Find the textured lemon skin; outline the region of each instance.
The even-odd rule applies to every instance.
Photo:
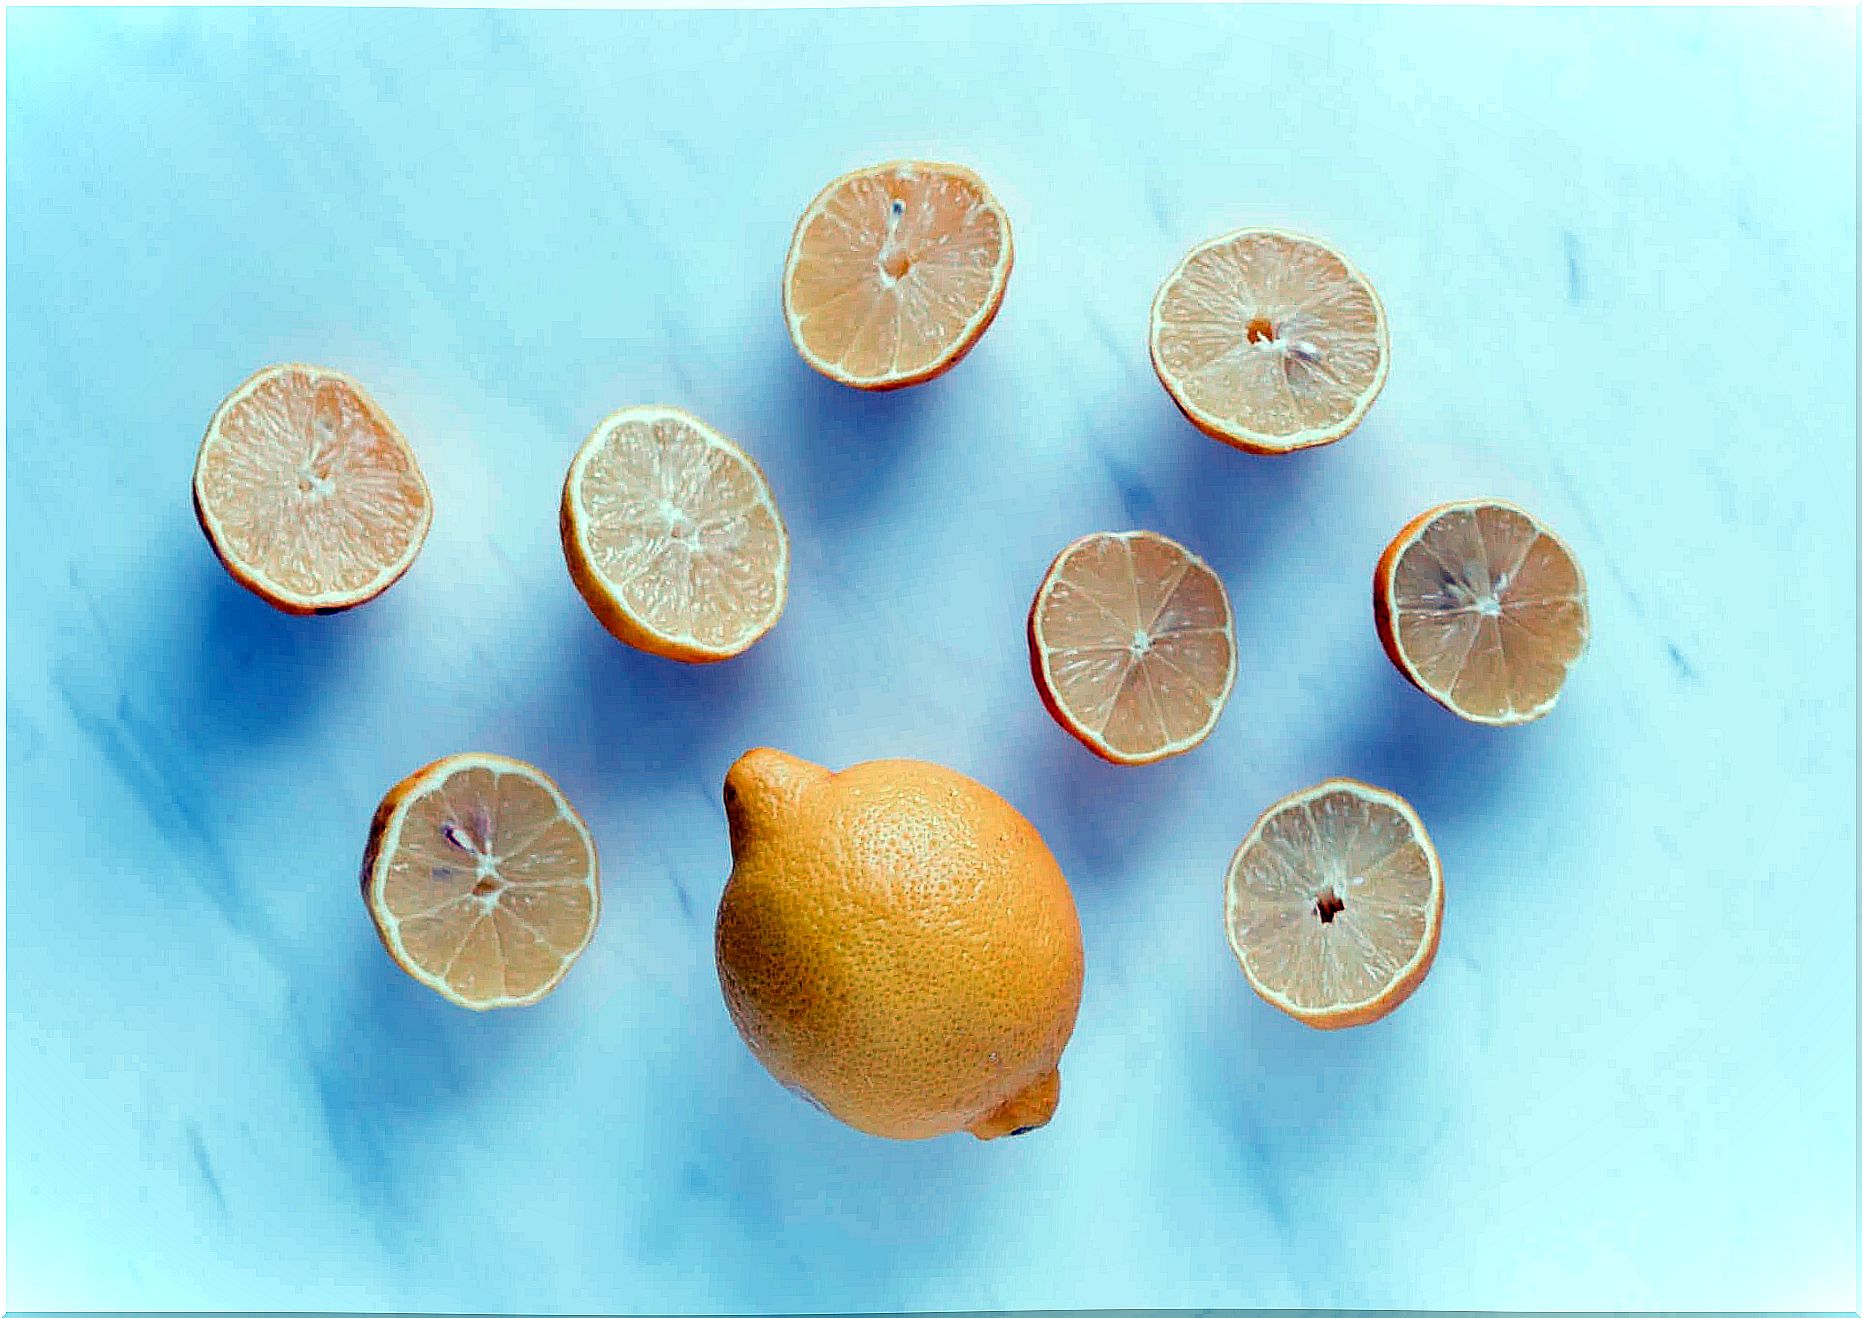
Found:
[[[1083,952],[1077,910],[1059,866],[1033,826],[997,794],[953,770],[911,759],[872,761],[836,774],[777,751],[758,748],[744,755],[727,774],[724,795],[735,862],[718,910],[716,949],[720,982],[730,1014],[751,1050],[774,1077],[861,1132],[897,1139],[917,1139],[963,1130],[987,1139],[1045,1125],[1059,1100],[1058,1062],[1076,1021],[1083,978]]]

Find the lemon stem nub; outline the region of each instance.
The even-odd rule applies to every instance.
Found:
[[[780,813],[795,802],[807,787],[827,776],[827,772],[819,766],[770,748],[757,748],[746,752],[727,771],[724,787],[724,805],[734,844],[744,841],[751,833],[769,826]]]
[[[1315,901],[1315,910],[1322,923],[1331,923],[1337,915],[1343,911],[1345,903],[1333,887],[1329,885],[1320,892]]]
[[[1060,1094],[1060,1077],[1057,1069],[1038,1079],[1029,1086],[971,1124],[968,1129],[977,1138],[983,1140],[1022,1135],[1047,1124],[1056,1110]]]

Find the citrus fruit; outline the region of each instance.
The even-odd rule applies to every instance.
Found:
[[[1045,705],[1058,723],[1100,757],[1124,765],[1144,764],[1187,751],[1205,740],[1219,718],[1236,678],[1236,647],[1229,601],[1220,579],[1200,558],[1161,534],[1137,532],[1087,534],[1062,550],[1047,571],[1029,610],[1028,636],[1034,680]]]
[[[383,945],[404,971],[454,1003],[477,1010],[533,1004],[556,986],[589,942],[600,907],[597,852],[588,829],[549,776],[529,764],[493,754],[467,753],[443,758],[415,772],[389,791],[373,816],[362,871],[362,893]]]
[[[750,1049],[775,1078],[861,1132],[911,1140],[964,1130],[987,1140],[1047,1123],[1059,1098],[1058,1064],[1079,1010],[1083,971],[1081,933],[1071,891],[1034,826],[994,792],[950,769],[912,760],[876,760],[835,773],[773,749],[746,752],[729,770],[723,787],[734,864],[717,913],[716,948],[719,979],[730,1014]]]
[[[595,428],[568,468],[561,505],[561,538],[571,577],[596,618],[618,639],[649,653],[690,662],[711,662],[739,654],[767,633],[784,610],[789,562],[788,534],[761,468],[736,444],[692,415],[668,406],[639,406],[616,411]]]
[[[1388,369],[1389,343],[1383,307],[1373,286],[1342,255],[1317,240],[1275,229],[1239,230],[1196,246],[1162,283],[1153,305],[1150,324],[1150,356],[1161,383],[1188,419],[1207,435],[1253,453],[1281,453],[1335,442],[1357,426],[1383,386]]]
[[[200,448],[192,480],[196,515],[218,558],[237,581],[279,609],[292,614],[335,613],[373,599],[406,572],[422,546],[432,520],[432,499],[410,446],[358,383],[336,370],[287,363],[260,370],[225,399],[213,415]]]
[[[1402,797],[1351,779],[1334,778],[1275,802],[1257,821],[1232,858],[1226,880],[1226,924],[1229,942],[1250,984],[1264,1000],[1304,1023],[1322,1030],[1362,1025],[1387,1015],[1410,996],[1425,978],[1438,949],[1443,912],[1441,864],[1418,816]]]
[[[1587,646],[1589,622],[1584,577],[1569,549],[1538,520],[1512,504],[1490,499],[1440,505],[1418,516],[1402,529],[1381,555],[1374,574],[1373,599],[1377,629],[1387,655],[1403,676],[1446,708],[1470,721],[1500,727],[1541,718],[1555,705],[1569,669]]]
[[[962,166],[905,160],[854,171],[835,179],[809,204],[794,232],[784,272],[783,303],[790,335],[805,362],[827,377],[857,388],[882,391],[920,383],[942,375],[971,349],[998,312],[1014,259],[1008,218],[980,177]]]

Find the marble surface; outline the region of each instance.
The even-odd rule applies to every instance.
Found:
[[[1855,30],[1852,12],[1054,8],[899,12],[645,13],[11,11],[7,18],[6,1194],[10,1306],[737,1311],[1082,1306],[1853,1307],[1855,1302]],[[998,787],[1046,832],[1081,903],[1089,973],[1058,1120],[1020,1141],[884,1144],[843,1129],[780,1090],[738,1042],[713,979],[710,920],[729,864],[718,787],[733,757],[765,742],[835,765],[890,754],[938,759]],[[385,787],[428,758],[475,747],[543,764],[588,815],[606,858],[603,927],[563,989],[536,1009],[481,1018],[445,1005],[389,965],[354,890],[366,819]],[[637,656],[597,629],[563,572],[553,503],[569,455],[599,416],[637,400],[690,406],[763,460],[795,537],[788,616],[748,657],[700,671]],[[365,380],[419,449],[439,510],[424,556],[378,603],[332,620],[277,616],[224,577],[191,518],[186,480],[207,415],[253,367],[282,358],[332,364]],[[1337,771],[1405,792],[1436,834],[1450,885],[1442,954],[1425,988],[1386,1023],[1336,1036],[1306,1031],[1253,998],[1227,951],[1218,916],[1226,857],[1269,800]],[[1142,330],[1154,285],[1193,241],[1249,221],[1327,235],[1379,283],[1394,331],[1390,384],[1361,431],[1334,448],[1276,461],[1226,451],[1180,421],[1147,369]],[[810,375],[785,341],[775,286],[792,221],[820,183],[845,168],[909,152],[968,161],[1000,190],[1020,251],[1003,314],[971,358],[931,387],[867,399]],[[1177,535],[1215,563],[1238,600],[1242,679],[1216,735],[1190,757],[1138,772],[1101,766],[1050,723],[1028,682],[1021,620],[1049,556],[1079,532],[1134,525]],[[1397,679],[1374,642],[1366,581],[1385,538],[1430,502],[1487,492],[1521,499],[1566,535],[1589,569],[1596,641],[1553,718],[1506,734],[1461,725]]]

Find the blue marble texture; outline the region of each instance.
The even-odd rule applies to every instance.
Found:
[[[10,1306],[737,1311],[1082,1306],[1853,1307],[1855,1302],[1855,22],[1852,12],[1050,8],[745,14],[15,10],[7,16],[6,1194]],[[710,921],[729,864],[718,786],[736,754],[766,742],[836,766],[886,754],[938,759],[998,787],[1046,832],[1081,903],[1089,975],[1057,1120],[1020,1141],[887,1144],[847,1131],[779,1089],[734,1035],[713,976]],[[385,787],[431,757],[470,747],[544,765],[592,821],[606,860],[603,927],[564,987],[536,1009],[481,1017],[446,1006],[389,965],[355,893],[364,826]],[[637,400],[687,405],[763,460],[795,538],[788,616],[741,661],[696,670],[633,654],[599,631],[565,577],[553,517],[567,458],[598,417]],[[433,535],[409,576],[375,604],[331,620],[278,616],[227,580],[192,521],[186,486],[199,434],[218,399],[258,364],[323,362],[361,377],[416,444],[438,501]],[[1219,886],[1229,851],[1272,798],[1341,771],[1408,794],[1436,835],[1450,884],[1442,954],[1425,988],[1386,1023],[1333,1036],[1306,1031],[1253,998],[1224,945]],[[1180,420],[1148,370],[1144,323],[1155,284],[1193,241],[1250,221],[1324,234],[1379,283],[1393,328],[1390,384],[1361,431],[1336,447],[1276,461],[1225,450]],[[775,282],[793,221],[819,184],[848,167],[908,153],[970,162],[1000,190],[1021,252],[1001,317],[968,361],[928,388],[866,398],[812,376],[786,343]],[[1220,728],[1194,755],[1143,771],[1102,766],[1050,723],[1028,682],[1021,622],[1049,556],[1080,532],[1135,525],[1180,537],[1217,565],[1238,602],[1242,677]],[[1387,536],[1431,502],[1488,493],[1521,499],[1564,533],[1588,567],[1596,640],[1553,718],[1517,732],[1463,726],[1396,678],[1373,639],[1367,577]]]

